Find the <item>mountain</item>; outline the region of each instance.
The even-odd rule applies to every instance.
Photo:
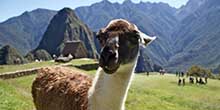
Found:
[[[142,73],[148,71],[146,72],[150,72],[154,71],[154,66],[153,68],[154,65],[152,61],[145,52],[146,52],[143,47],[142,49],[141,47],[140,52],[140,56],[138,58],[137,64],[135,70],[136,73]]]
[[[180,69],[185,70],[192,65],[199,65],[203,66],[207,68],[213,68],[213,69],[217,68],[220,63],[220,44],[219,46],[220,40],[219,36],[220,34],[220,20],[219,22],[220,14],[220,1],[218,0],[204,0],[202,4],[193,12],[188,15],[187,17],[182,20],[179,27],[173,35],[172,37],[174,42],[175,50],[174,48],[175,55],[170,58],[167,67],[174,70],[176,69]],[[191,1],[195,2],[196,0],[192,0],[182,9],[186,9],[192,6]],[[199,4],[202,0],[197,0]]]
[[[155,35],[159,38],[146,49],[147,53],[154,63],[158,64],[159,65],[165,65],[172,54],[172,48],[171,44],[173,43],[170,36],[173,32],[173,31],[178,25],[178,21],[175,17],[175,12],[176,14],[177,9],[171,7],[167,4],[163,3],[156,3],[144,2],[136,3],[138,4],[133,3],[129,0],[124,1],[122,4],[116,3],[112,3],[107,0],[103,0],[103,1],[94,4],[90,6],[76,8],[75,10],[77,15],[94,31],[98,31],[100,28],[105,27],[110,20],[119,18],[123,18],[137,25],[141,31],[142,31],[149,35]]]
[[[56,11],[49,10],[45,9],[37,9],[30,12],[25,12],[21,15],[16,17],[11,18],[4,22],[0,23],[0,44],[3,45],[7,45],[7,44],[11,45],[20,51],[21,51],[22,54],[26,54],[29,51],[37,47],[37,46],[51,19],[56,13]]]
[[[176,13],[177,19],[181,21],[182,20],[187,17],[191,14],[193,14],[199,7],[200,9],[200,6],[204,4],[207,0],[189,0],[185,6],[183,6],[176,11]]]
[[[95,58],[97,53],[95,48],[94,39],[93,33],[90,30],[75,14],[73,10],[69,8],[64,8],[57,13],[50,22],[50,23],[46,31],[43,36],[42,41],[41,39],[39,46],[35,49],[37,50],[42,49],[46,50],[50,55],[56,54],[54,55],[59,56],[61,53],[64,47],[64,43],[68,41],[80,40],[83,41],[83,42],[85,46],[88,51],[88,56],[91,58]]]
[[[5,64],[22,64],[27,62],[27,60],[13,47],[9,45],[7,45],[3,47],[0,49],[0,65]]]

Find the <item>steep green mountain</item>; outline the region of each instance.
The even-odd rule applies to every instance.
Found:
[[[64,8],[57,13],[50,22],[50,23],[46,31],[43,36],[42,40],[41,40],[39,45],[36,50],[42,49],[46,50],[50,55],[56,54],[55,55],[59,56],[61,53],[64,47],[64,43],[68,41],[80,40],[84,43],[86,48],[88,51],[88,56],[92,58],[96,57],[96,51],[94,42],[94,38],[93,34],[85,24],[77,17],[72,9],[68,8]]]
[[[47,27],[50,20],[56,13],[55,11],[44,9],[37,9],[30,12],[25,12],[21,15],[16,17],[11,18],[4,22],[0,23],[0,44],[5,45],[9,44],[10,45],[11,45],[17,49],[23,54],[25,54],[29,51],[37,47],[38,44],[41,38]]]
[[[175,8],[171,8],[168,4],[162,3],[157,3],[141,2],[137,4],[133,3],[129,0],[124,1],[122,4],[116,3],[112,3],[107,0],[103,0],[102,2],[96,3],[90,6],[76,8],[75,10],[78,16],[94,31],[96,31],[103,27],[105,27],[110,20],[119,18],[123,18],[128,20],[133,23],[134,23],[138,26],[140,30],[150,35],[155,35],[159,38],[146,49],[147,53],[154,63],[161,65],[165,65],[172,54],[172,48],[171,44],[173,43],[170,37],[173,31],[176,27],[178,23],[176,18],[175,17],[176,10]]]
[[[0,65],[5,64],[22,64],[27,62],[28,61],[24,59],[24,58],[16,49],[9,45],[7,45],[3,47],[0,49]]]
[[[203,66],[207,68],[211,68],[215,69],[220,63],[220,31],[220,20],[219,22],[220,14],[220,1],[218,0],[205,0],[204,3],[199,6],[196,10],[181,21],[181,25],[180,26],[173,35],[175,50],[175,55],[171,57],[167,66],[171,69],[179,69],[186,70],[189,66],[194,65],[194,64]],[[189,4],[184,7],[186,8],[191,5]],[[201,0],[197,0],[198,3]],[[194,1],[195,3],[195,0],[191,0]]]

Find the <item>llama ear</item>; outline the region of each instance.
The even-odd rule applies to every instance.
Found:
[[[96,34],[96,38],[97,38],[101,37],[99,36],[103,34],[105,29],[103,28],[101,28]]]
[[[152,37],[149,36],[140,31],[139,32],[140,36],[140,40],[141,44],[145,45],[146,47],[148,45],[157,38],[156,36]]]

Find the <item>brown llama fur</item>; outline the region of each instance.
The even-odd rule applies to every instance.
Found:
[[[44,68],[38,71],[38,73],[37,77],[34,81],[32,87],[32,94],[35,105],[37,110],[87,110],[88,104],[88,100],[87,95],[88,97],[88,91],[92,84],[92,78],[87,75],[83,74],[81,72],[67,68],[63,67],[51,67],[49,68]]]

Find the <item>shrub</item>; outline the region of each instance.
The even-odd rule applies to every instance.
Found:
[[[35,60],[33,59],[35,59],[33,54],[30,52],[24,57],[30,62]]]
[[[210,69],[206,69],[196,65],[194,65],[188,69],[188,71],[187,75],[190,76],[199,77],[203,77],[207,75],[209,78],[214,78],[214,76],[211,70]]]
[[[0,49],[0,64],[20,64],[27,63],[26,59],[24,59],[24,57],[13,47],[9,45],[7,45],[3,47]]]
[[[48,60],[52,60],[52,59],[51,55],[45,50],[42,49],[35,51],[34,55],[35,59],[46,61]]]

